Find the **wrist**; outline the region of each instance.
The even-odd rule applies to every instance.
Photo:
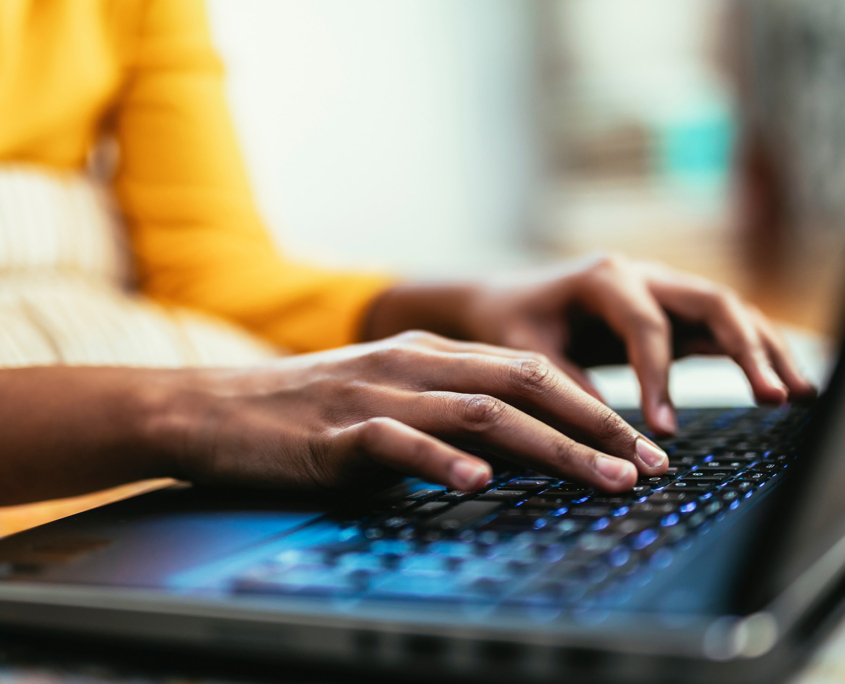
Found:
[[[369,310],[362,332],[362,339],[367,340],[379,339],[411,329],[422,329],[456,339],[467,339],[472,337],[466,321],[481,287],[475,283],[444,283],[440,284],[405,284],[392,287],[375,299]]]
[[[155,477],[171,477],[177,479],[191,479],[195,469],[196,435],[202,431],[201,406],[205,405],[203,393],[192,387],[192,380],[197,373],[187,370],[163,371],[155,378],[148,375],[134,389],[130,398],[132,421],[130,429],[133,439],[145,456],[146,465]]]

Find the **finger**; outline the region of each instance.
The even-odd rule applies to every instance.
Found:
[[[514,332],[518,335],[515,354],[511,354],[511,358],[535,358],[542,363],[547,363],[562,371],[568,376],[580,387],[591,396],[603,403],[607,403],[604,398],[591,381],[584,370],[576,364],[565,358],[555,344],[549,341],[539,339],[533,331],[520,330]],[[534,356],[524,354],[521,349],[525,348],[534,352]]]
[[[582,304],[603,318],[611,328],[624,342],[629,360],[640,383],[644,416],[648,425],[658,434],[673,434],[677,428],[674,411],[669,394],[669,372],[673,358],[671,332],[671,327],[666,315],[639,274],[623,267],[608,267],[598,278],[587,281],[576,293]]]
[[[579,387],[596,400],[606,405],[607,401],[601,393],[592,382],[585,371],[580,367],[559,355],[555,354],[546,354],[553,364],[573,380]]]
[[[815,397],[818,389],[805,377],[798,367],[797,363],[786,341],[777,329],[760,313],[753,312],[762,339],[774,368],[787,387],[790,397],[798,399],[805,399]]]
[[[492,476],[492,469],[486,462],[463,452],[433,437],[391,418],[372,418],[340,431],[336,437],[335,445],[341,452],[360,454],[407,475],[419,477],[430,482],[465,491],[474,491],[484,486]]]
[[[448,440],[472,443],[534,470],[577,480],[604,490],[617,492],[629,490],[637,481],[637,468],[629,461],[612,456],[573,440],[540,421],[498,399],[488,395],[445,392],[426,392],[414,395],[411,401],[401,403],[395,415],[400,419],[427,433],[434,433]]]
[[[532,358],[542,363],[549,364],[556,367],[570,377],[586,392],[602,403],[606,403],[602,395],[595,387],[583,369],[566,359],[557,351],[553,349],[548,345],[524,336],[520,340],[521,344],[516,347],[504,347],[475,342],[457,341],[435,335],[424,335],[417,338],[418,343],[430,349],[439,351],[468,354],[479,354],[496,357],[517,358]]]
[[[676,278],[668,283],[657,281],[650,286],[659,302],[669,311],[692,322],[701,322],[707,325],[719,347],[741,367],[748,379],[756,398],[763,403],[782,403],[788,397],[788,390],[770,361],[769,352],[756,326],[752,312],[733,292],[693,279]]]
[[[634,462],[640,471],[652,475],[664,472],[668,462],[665,453],[645,438],[608,407],[586,393],[567,377],[551,366],[532,359],[508,358],[479,355],[446,354],[434,352],[427,362],[427,377],[425,391],[449,391],[462,394],[489,395],[505,401],[518,408],[530,408],[532,413],[570,436],[593,445],[605,453]],[[540,420],[531,424],[537,427],[543,425]]]

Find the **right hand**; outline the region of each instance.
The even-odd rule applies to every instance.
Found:
[[[422,332],[408,332],[387,339],[329,351],[286,358],[260,369],[175,371],[177,403],[169,402],[158,425],[173,450],[177,450],[182,475],[188,479],[307,489],[335,488],[378,481],[387,473],[415,476],[456,489],[471,491],[484,487],[492,475],[489,463],[457,447],[481,449],[538,471],[575,480],[612,492],[629,490],[640,474],[655,475],[665,472],[668,464],[665,454],[602,403],[589,395],[541,354],[457,341]]]

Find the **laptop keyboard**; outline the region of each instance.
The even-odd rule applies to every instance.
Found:
[[[783,406],[778,408],[690,409],[678,411],[679,431],[672,439],[656,440],[669,454],[669,471],[663,476],[641,478],[631,492],[609,495],[578,483],[519,469],[497,475],[484,491],[470,494],[413,481],[376,498],[363,516],[337,520],[331,534],[311,545],[289,549],[235,576],[230,586],[235,593],[383,599],[562,605],[614,597],[648,581],[655,571],[666,567],[701,534],[726,517],[783,474],[796,457],[797,439],[808,417],[808,408]],[[620,415],[647,434],[638,412],[624,412]]]

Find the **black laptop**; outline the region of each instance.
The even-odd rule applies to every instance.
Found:
[[[678,436],[662,441],[672,465],[665,476],[642,478],[630,493],[611,495],[538,472],[501,469],[484,492],[467,494],[411,479],[375,496],[357,491],[320,495],[172,487],[68,518],[0,540],[0,628],[82,635],[245,658],[336,666],[350,673],[396,673],[405,678],[499,682],[774,682],[793,674],[839,617],[845,582],[845,368],[841,360],[823,397],[812,405],[681,410]],[[635,426],[641,421],[637,412],[622,412]]]

